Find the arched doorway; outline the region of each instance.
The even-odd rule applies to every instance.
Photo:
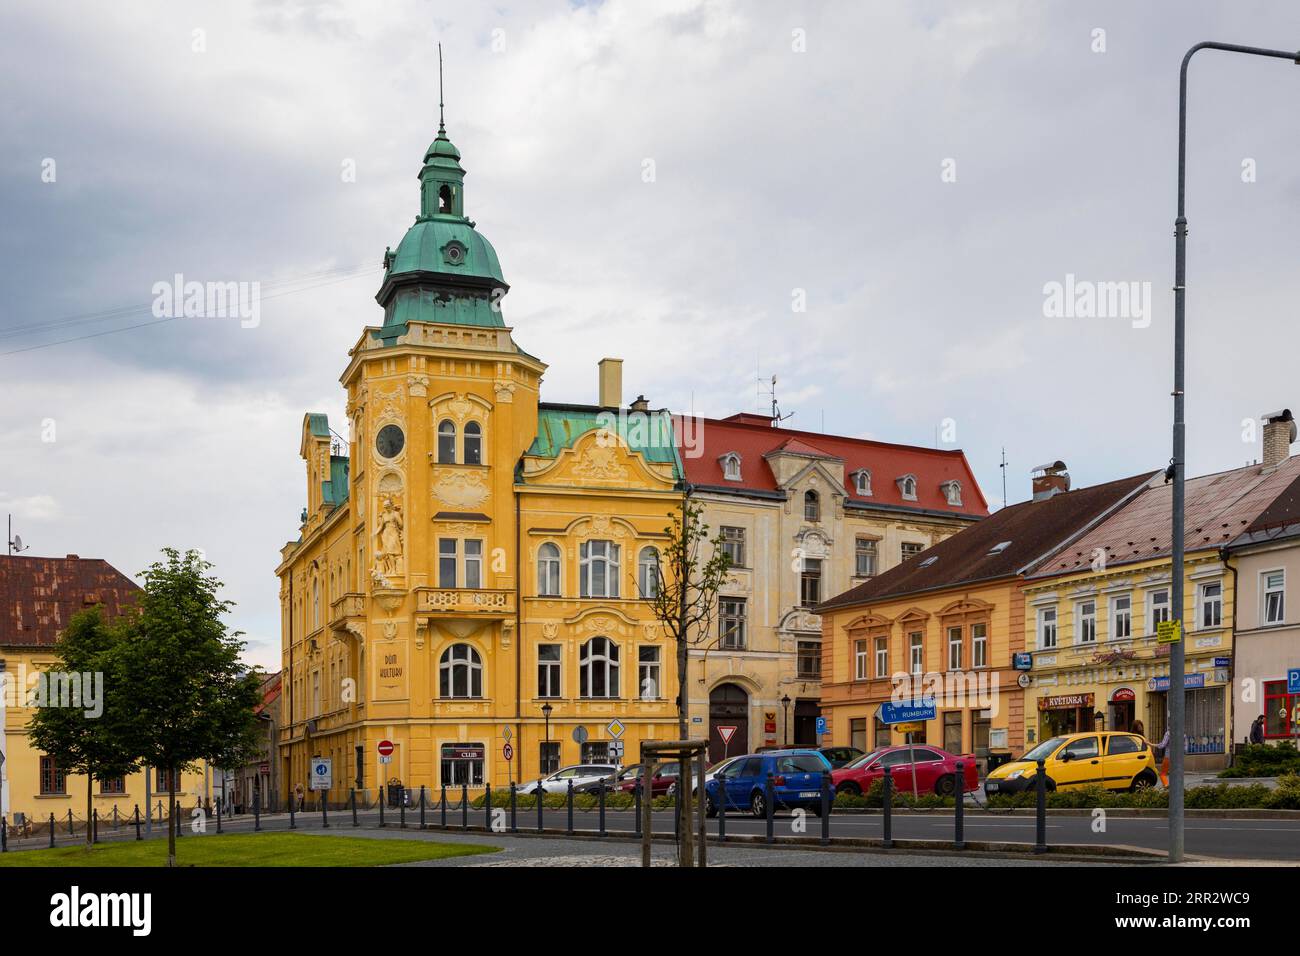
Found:
[[[711,764],[731,756],[748,753],[749,743],[748,720],[749,696],[741,687],[731,683],[722,683],[710,692],[709,723],[709,760]],[[728,741],[724,743],[720,727],[734,728]]]

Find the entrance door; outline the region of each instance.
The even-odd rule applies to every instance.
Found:
[[[731,756],[749,753],[748,711],[749,707],[748,694],[739,686],[729,683],[723,683],[714,688],[710,695],[709,728],[709,759],[710,765]],[[724,743],[718,727],[730,727],[735,728],[728,742]]]
[[[819,743],[816,733],[816,722],[820,714],[819,701],[800,699],[795,701],[794,708],[793,745],[801,747],[817,747]]]

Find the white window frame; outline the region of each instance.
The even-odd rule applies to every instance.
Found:
[[[435,443],[437,464],[456,464],[458,460],[457,453],[458,435],[455,423],[450,419],[443,419],[436,425]],[[444,446],[444,440],[449,440],[449,445]],[[445,456],[444,451],[448,452]]]
[[[446,648],[439,657],[439,700],[470,700],[483,698],[483,668],[481,656],[473,645],[463,642],[457,642]],[[455,694],[455,672],[462,668],[466,670],[466,694]],[[444,676],[446,680],[447,694],[442,693]],[[466,653],[462,656],[457,656],[456,651],[463,648]]]
[[[620,646],[611,639],[603,635],[597,635],[582,643],[580,651],[580,698],[592,700],[618,699],[620,695]],[[606,694],[598,696],[592,693],[597,668],[604,670]],[[596,641],[603,641],[604,645],[597,652]]]
[[[855,540],[854,559],[854,577],[872,577],[878,573],[879,549],[878,540],[871,538],[858,536]],[[868,559],[869,569],[864,571],[861,560],[865,555]]]
[[[1087,598],[1077,602],[1075,606],[1075,618],[1076,644],[1095,644],[1097,639],[1097,602],[1095,598]],[[1092,605],[1091,613],[1085,610],[1085,605]]]
[[[1131,593],[1111,596],[1109,603],[1109,631],[1108,636],[1110,640],[1126,640],[1132,638],[1132,615],[1133,609]],[[1118,606],[1120,601],[1128,601],[1127,607],[1122,609]],[[1119,624],[1123,620],[1123,632],[1121,635]]]
[[[742,464],[740,456],[733,452],[727,454],[722,457],[722,461],[723,475],[725,480],[738,482],[742,480]]]
[[[460,552],[459,539],[453,538],[438,538],[438,587],[454,589],[458,587],[459,579],[459,556]],[[450,560],[452,582],[445,583],[443,572],[443,562]],[[450,550],[446,549],[450,546]]]
[[[619,598],[619,556],[620,546],[609,540],[603,539],[589,539],[580,545],[581,598]],[[604,589],[599,594],[594,587],[595,569],[599,564],[604,568]],[[595,546],[600,546],[601,553],[597,553]]]
[[[538,574],[538,595],[545,597],[557,597],[562,596],[562,580],[563,552],[559,545],[552,542],[545,542],[539,547],[537,560]]]
[[[875,639],[875,676],[878,678],[883,678],[888,676],[888,636],[880,636]]]
[[[1285,600],[1286,582],[1285,568],[1275,568],[1260,572],[1261,609],[1260,616],[1261,624],[1265,626],[1284,624],[1286,619],[1286,604]],[[1278,613],[1276,618],[1269,616],[1270,604],[1269,598],[1274,594],[1278,595]],[[1269,580],[1272,575],[1281,575],[1281,583],[1276,587],[1270,586]]]
[[[1042,650],[1055,650],[1059,644],[1059,616],[1055,606],[1038,608],[1037,615],[1037,647]]]
[[[1197,587],[1198,604],[1196,614],[1196,621],[1199,629],[1214,629],[1222,626],[1223,616],[1223,580],[1201,582]],[[1211,605],[1217,605],[1216,613],[1217,623],[1211,624],[1205,624],[1205,612]],[[1211,599],[1206,593],[1209,588],[1218,588],[1218,594]]]
[[[1172,619],[1172,587],[1165,586],[1146,590],[1147,616],[1150,630],[1148,634],[1157,634],[1158,624]],[[1156,602],[1156,595],[1162,592],[1166,595],[1163,602]],[[1157,620],[1157,611],[1162,612],[1162,616]]]
[[[649,701],[662,699],[662,657],[659,646],[654,645],[638,645],[637,695],[638,699],[644,701]],[[647,676],[653,681],[653,693],[647,693],[646,684]],[[648,651],[653,652],[653,660],[644,659],[642,655]]]
[[[911,674],[923,674],[925,665],[924,658],[924,632],[914,631],[908,634],[909,646],[909,665]]]
[[[563,666],[563,649],[561,644],[552,642],[538,644],[537,663],[537,696],[541,699],[556,699],[562,697]],[[555,648],[558,655],[557,660],[542,660],[542,652],[543,648]],[[547,674],[543,680],[543,668]]]
[[[972,668],[983,668],[988,666],[988,624],[984,622],[971,624]]]
[[[464,557],[463,586],[467,589],[478,590],[483,588],[483,555],[484,543],[482,539],[464,539]]]
[[[953,671],[961,670],[962,666],[964,628],[959,625],[946,627],[947,643],[947,658],[948,670]]]
[[[867,639],[864,638],[855,640],[854,647],[854,679],[858,681],[866,680],[868,677],[867,667],[868,657],[868,643]]]
[[[645,546],[640,551],[638,557],[638,579],[639,595],[642,599],[651,600],[658,596],[660,577],[659,579],[660,556],[658,550],[651,546]]]

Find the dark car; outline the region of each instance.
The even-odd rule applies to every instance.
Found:
[[[833,769],[838,769],[857,759],[865,753],[858,748],[849,746],[836,746],[797,748],[792,748],[788,746],[768,745],[757,749],[755,753],[761,754],[795,749],[819,752],[829,761]]]
[[[676,783],[679,776],[679,764],[674,761],[657,765],[650,784],[652,796],[657,797],[667,794]],[[619,774],[619,787],[622,792],[633,793],[640,781],[642,769],[641,763],[626,768]]]
[[[766,784],[769,774],[773,779],[773,809],[807,809],[819,814],[821,806],[823,778],[828,777],[832,769],[827,759],[816,750],[783,750],[752,754],[736,760],[724,767],[706,785],[706,816],[715,817],[719,810],[747,809],[757,818],[767,814]]]

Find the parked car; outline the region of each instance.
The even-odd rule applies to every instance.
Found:
[[[773,776],[773,809],[808,809],[815,813],[820,813],[823,777],[832,771],[828,760],[816,750],[783,750],[743,756],[722,767],[713,780],[706,782],[706,815],[713,818],[720,810],[747,809],[756,817],[767,816],[766,783],[769,773]]]
[[[759,748],[754,752],[758,754],[796,749],[803,751],[817,751],[827,758],[833,769],[838,769],[863,755],[863,751],[858,748],[846,746],[808,747],[798,747],[792,748],[786,745],[767,745]]]
[[[1157,765],[1149,743],[1140,735],[1124,732],[1084,732],[1053,737],[1040,743],[1018,759],[1001,765],[989,773],[985,782],[986,795],[1018,793],[1036,785],[1037,770],[1036,761],[1045,760],[1046,789],[1051,790],[1098,786],[1113,790],[1136,790],[1156,785],[1159,779]]]
[[[666,795],[676,783],[679,775],[679,764],[675,761],[658,764],[650,781],[651,794],[655,797]],[[633,793],[641,778],[642,764],[635,764],[624,769],[619,776],[619,789],[624,792]]]
[[[618,774],[618,768],[612,765],[583,764],[563,768],[539,780],[535,779],[522,781],[517,788],[519,793],[534,795],[538,793],[565,793],[571,780],[575,792],[588,792],[603,785],[612,776]]]
[[[725,758],[706,769],[705,782],[713,780],[717,772],[734,762],[741,759],[747,755],[738,755]],[[696,774],[691,774],[691,792],[693,797],[698,791],[698,779]],[[677,793],[677,785],[675,781],[666,792],[671,796]]]
[[[874,783],[882,779],[886,771],[891,772],[895,792],[913,792],[913,766],[915,770],[915,790],[917,794],[933,794],[950,796],[956,793],[957,781],[956,760],[963,760],[963,793],[978,789],[978,767],[974,755],[958,756],[929,745],[880,747],[832,773],[835,792],[857,796],[867,792]]]

